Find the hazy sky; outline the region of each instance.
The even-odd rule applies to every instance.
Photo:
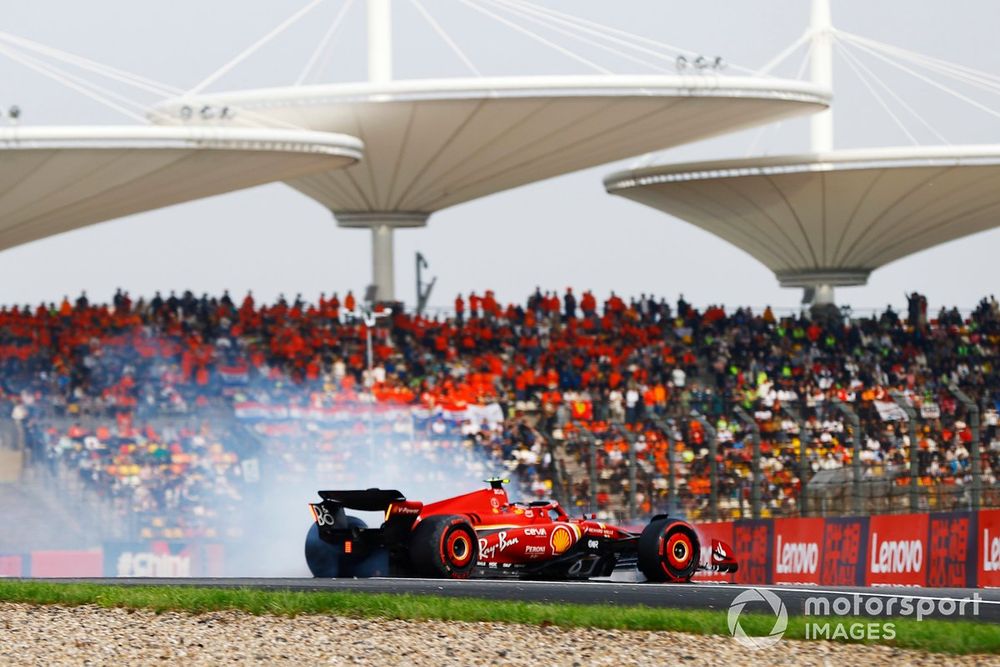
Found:
[[[397,296],[413,303],[414,252],[424,252],[438,281],[431,304],[449,305],[458,290],[494,288],[502,299],[521,299],[534,288],[592,288],[600,294],[652,292],[673,299],[681,292],[697,304],[794,306],[801,291],[780,289],[772,273],[740,250],[684,222],[604,192],[601,178],[632,163],[627,160],[527,186],[435,213],[428,227],[396,234]],[[50,301],[82,290],[106,300],[118,285],[145,296],[157,289],[244,293],[249,288],[262,297],[363,289],[370,279],[369,232],[338,228],[328,210],[281,183],[124,218],[0,252],[0,303]],[[169,2],[36,0],[5,5],[3,30],[181,87],[191,87],[303,5],[305,1],[173,0]],[[804,31],[809,15],[809,0],[538,0],[540,4],[750,67],[762,65]],[[903,0],[832,0],[834,24],[840,29],[999,74],[1000,52],[995,45],[1000,3],[990,0],[952,0],[944,4]],[[1000,291],[1000,229],[920,252],[874,273],[867,287],[838,290],[838,302],[864,307],[903,303],[903,292],[915,289],[928,294],[932,310],[944,303],[971,308],[982,295]],[[585,67],[482,16],[458,0],[421,0],[486,75],[588,73]],[[129,123],[125,118],[8,60],[0,60],[0,107],[15,102],[23,108],[25,124]],[[288,84],[298,76],[344,0],[330,0],[218,82],[211,91]],[[863,61],[951,143],[999,143],[1000,118],[960,102],[872,58],[859,54]],[[839,56],[835,73],[836,147],[907,145],[907,139]],[[467,71],[406,0],[393,0],[397,79],[467,75]],[[315,81],[351,81],[365,78],[364,0],[355,1]],[[746,156],[757,130],[665,151],[660,162]],[[768,129],[756,145],[759,153],[802,152],[807,146],[807,120]],[[574,49],[621,73],[650,71],[575,44]],[[895,107],[922,144],[940,143],[920,122]],[[962,93],[998,110],[996,95],[962,86]],[[802,57],[795,57],[779,74],[793,76]]]

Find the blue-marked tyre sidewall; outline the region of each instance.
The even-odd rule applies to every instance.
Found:
[[[314,522],[308,531],[305,544],[305,553],[306,561],[310,571],[314,577],[327,578],[333,578],[338,576],[340,571],[340,563],[342,548],[325,542],[319,536],[318,527]]]
[[[307,534],[305,544],[305,558],[310,571],[314,577],[323,578],[331,578],[347,576],[351,576],[349,570],[342,561],[343,547],[331,544],[321,539],[317,525],[313,522]],[[368,527],[360,518],[348,516],[349,526],[361,529]]]

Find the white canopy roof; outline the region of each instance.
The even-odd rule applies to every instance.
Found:
[[[167,127],[144,126],[126,127],[95,126],[91,127],[0,127],[0,250],[117,217],[269,182],[337,169],[358,161],[363,150],[360,140],[331,133],[251,128]]]
[[[219,123],[218,117],[200,122],[199,110],[208,108],[212,117],[228,106],[234,123],[301,126],[309,129],[347,133],[365,140],[366,160],[353,168],[289,179],[289,183],[337,213],[407,213],[412,221],[436,210],[541,179],[787,117],[817,111],[828,106],[829,92],[808,83],[704,74],[687,76],[555,76],[428,80],[304,86],[205,95],[172,101],[160,110],[181,123],[182,112],[189,122]]]
[[[822,154],[770,157],[658,166],[613,174],[604,180],[607,191],[646,204],[711,232],[742,248],[775,272],[783,286],[864,285],[870,272],[888,263],[936,245],[1000,225],[1000,145],[977,146],[915,147],[834,151]]]

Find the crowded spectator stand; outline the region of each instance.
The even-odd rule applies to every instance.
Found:
[[[823,318],[711,306],[701,312],[683,299],[609,297],[601,303],[591,291],[537,291],[522,303],[502,304],[491,290],[457,297],[453,313],[426,315],[396,310],[372,329],[372,370],[366,364],[366,325],[352,316],[358,302],[352,293],[262,304],[249,293],[241,300],[186,293],[135,300],[120,290],[109,304],[92,304],[86,295],[57,304],[0,308],[0,386],[8,415],[21,427],[31,464],[80,478],[91,495],[114,507],[137,537],[199,536],[237,540],[247,528],[239,509],[256,484],[282,483],[357,484],[387,470],[433,486],[447,479],[476,480],[503,470],[516,476],[523,496],[555,496],[571,508],[615,519],[669,511],[700,519],[952,509],[1000,504],[996,478],[1000,445],[997,417],[1000,310],[991,296],[967,314],[947,308],[928,320],[921,295],[910,295],[909,318],[890,309],[872,316]],[[361,452],[373,433],[378,453],[374,461]]]

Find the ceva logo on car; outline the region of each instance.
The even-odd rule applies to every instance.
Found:
[[[995,535],[991,536],[988,528],[983,530],[982,540],[983,550],[983,572],[1000,572],[1000,535]]]
[[[780,533],[777,537],[777,553],[778,559],[775,566],[777,574],[814,574],[818,571],[819,561],[819,545],[813,542],[793,542],[783,543]]]
[[[920,572],[923,564],[923,546],[920,540],[887,540],[879,542],[878,533],[873,531],[871,540],[870,563],[870,572],[874,574],[889,573],[893,574],[902,573],[913,573]]]

